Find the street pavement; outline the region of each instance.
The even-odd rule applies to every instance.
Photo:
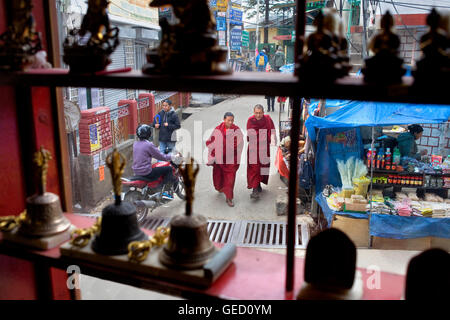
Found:
[[[234,193],[234,207],[229,207],[225,201],[225,196],[214,189],[212,178],[212,167],[206,165],[205,161],[207,152],[205,143],[214,128],[223,121],[223,115],[227,112],[232,112],[236,118],[234,124],[241,128],[245,136],[247,119],[253,114],[253,107],[257,104],[261,104],[266,108],[266,101],[264,96],[241,96],[229,99],[212,106],[194,107],[186,108],[183,112],[193,114],[181,123],[182,128],[178,133],[178,141],[176,147],[185,157],[190,153],[200,165],[200,170],[197,176],[196,180],[193,209],[194,214],[200,214],[209,219],[226,220],[257,220],[286,221],[286,217],[276,215],[275,207],[277,195],[287,192],[287,187],[281,180],[274,163],[276,152],[276,147],[271,147],[271,168],[268,186],[262,184],[263,190],[260,199],[256,200],[250,199],[251,189],[247,189],[247,142],[244,137],[245,144],[242,155],[240,168],[237,172]],[[171,217],[178,214],[185,214],[185,203],[176,197],[171,203],[156,209],[149,215],[153,217]],[[272,117],[277,131],[277,139],[279,139],[278,128],[279,116],[278,105],[276,102],[276,112],[264,112]],[[284,118],[287,112],[281,113]]]

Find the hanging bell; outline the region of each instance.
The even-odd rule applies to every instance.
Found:
[[[55,193],[46,192],[43,194],[39,194],[27,198],[26,203],[26,216],[21,224],[18,232],[26,236],[37,237],[49,236],[66,231],[70,226],[70,222],[63,214],[59,198]]]
[[[207,222],[206,217],[199,215],[193,216],[176,216],[171,220],[170,227],[170,234],[168,243],[164,247],[159,256],[160,262],[168,267],[179,269],[194,269],[201,268],[214,255],[216,251],[215,247],[209,238],[209,234],[207,230]]]
[[[135,207],[130,203],[124,202],[109,205],[103,209],[102,213],[101,230],[99,235],[97,235],[92,244],[92,249],[99,254],[110,255],[119,255],[128,253],[128,244],[133,241],[140,241],[145,240],[148,238],[145,234],[139,227],[137,220],[136,211]]]

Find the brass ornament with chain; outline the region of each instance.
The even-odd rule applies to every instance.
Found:
[[[153,237],[149,238],[148,240],[142,241],[135,241],[131,242],[128,246],[128,256],[130,261],[137,262],[141,262],[145,260],[153,247],[159,247],[167,243],[170,233],[170,228],[162,227],[160,225],[157,229]]]
[[[101,217],[98,217],[94,225],[88,228],[82,229],[78,229],[74,230],[71,234],[71,239],[70,243],[75,246],[81,248],[86,246],[92,238],[92,237],[100,232],[101,228]]]

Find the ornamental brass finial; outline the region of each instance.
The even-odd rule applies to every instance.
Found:
[[[37,167],[37,173],[39,178],[38,183],[38,193],[39,195],[43,195],[46,191],[47,175],[48,167],[48,163],[52,158],[51,153],[47,150],[45,149],[41,146],[39,151],[35,152],[33,160]]]
[[[180,166],[179,170],[182,174],[185,187],[186,195],[186,215],[191,217],[192,211],[192,205],[194,197],[194,193],[196,176],[199,170],[199,166],[196,162],[196,167],[194,171],[194,159],[188,155],[188,161],[184,163],[184,167]]]
[[[117,206],[121,203],[121,177],[124,171],[126,163],[126,159],[118,152],[116,148],[114,148],[113,152],[106,157],[106,163],[109,168],[111,173],[114,190],[115,198],[115,202]]]

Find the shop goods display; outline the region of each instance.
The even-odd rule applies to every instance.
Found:
[[[388,10],[383,16],[381,20],[381,26],[382,30],[372,38],[369,44],[369,50],[373,52],[374,56],[370,57],[365,60],[365,65],[361,72],[364,74],[364,80],[369,83],[382,84],[384,85],[389,84],[401,83],[403,74],[404,75],[406,71],[402,66],[404,60],[399,57],[400,38],[392,31],[394,24],[393,17]]]
[[[64,62],[70,66],[70,73],[93,73],[104,70],[111,62],[110,56],[119,44],[119,28],[110,26],[109,18],[107,12],[109,1],[105,0],[89,0],[87,12],[83,18],[80,28],[71,30],[65,40],[63,44],[64,53],[63,58]]]
[[[13,71],[22,71],[34,68],[50,68],[51,66],[46,60],[46,52],[42,50],[41,35],[37,32],[35,20],[32,13],[33,5],[31,0],[7,0],[5,3],[6,11],[5,16],[8,21],[8,26],[5,32],[0,35],[0,70]]]
[[[336,10],[331,8],[328,8],[320,10],[314,21],[316,30],[307,37],[305,51],[299,58],[300,65],[299,70],[299,77],[305,80],[317,82],[332,82],[339,78],[347,75],[351,68],[347,51],[348,45],[346,38],[343,34],[342,23]]]
[[[39,151],[35,152],[33,159],[37,181],[37,185],[38,193],[26,199],[26,210],[18,216],[1,217],[0,222],[0,226],[5,240],[22,244],[40,249],[48,249],[56,246],[70,239],[70,231],[71,225],[69,221],[63,214],[59,197],[56,194],[46,191],[48,164],[52,157],[49,151],[41,147]]]
[[[161,42],[158,48],[147,51],[147,63],[142,67],[142,72],[148,74],[158,74],[162,73],[175,74],[195,74],[199,75],[218,74],[229,74],[233,71],[226,65],[227,51],[218,46],[216,31],[216,23],[206,0],[183,0],[179,1],[169,0],[154,0],[150,2],[150,7],[161,7],[171,5],[174,13],[179,22],[174,25],[170,24],[166,18],[160,19],[160,23],[162,34]]]
[[[339,173],[341,178],[342,184],[343,198],[350,198],[355,191],[353,185],[354,179],[359,179],[367,174],[367,168],[361,159],[357,159],[353,157],[351,157],[345,161],[343,160],[337,160],[337,165]],[[362,180],[356,180],[359,185],[358,190],[360,193],[364,193],[365,188]]]

